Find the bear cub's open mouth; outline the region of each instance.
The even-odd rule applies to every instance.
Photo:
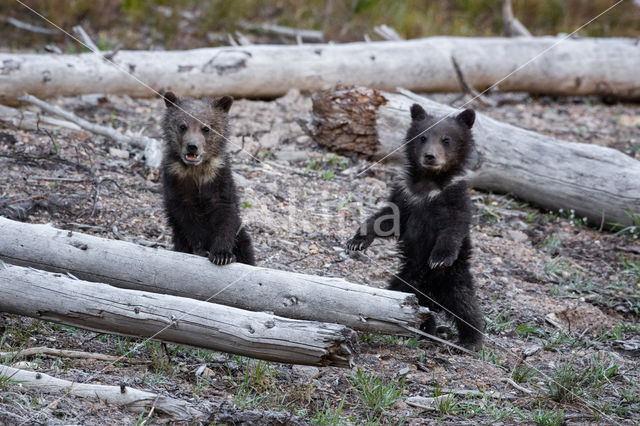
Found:
[[[201,155],[197,154],[184,154],[183,157],[185,164],[192,165],[196,165],[200,163],[201,161]]]

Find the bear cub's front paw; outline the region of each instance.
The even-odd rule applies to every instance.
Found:
[[[358,234],[347,242],[346,247],[348,250],[355,251],[360,251],[365,249],[373,242],[373,238],[365,235]]]
[[[428,261],[430,269],[434,269],[444,267],[448,267],[452,266],[455,261],[457,257],[456,253],[453,253],[449,251],[442,250],[438,250],[433,252],[430,257]]]
[[[226,265],[232,263],[236,261],[236,256],[232,252],[226,251],[219,251],[213,252],[213,251],[209,253],[209,260],[213,263],[217,265]]]

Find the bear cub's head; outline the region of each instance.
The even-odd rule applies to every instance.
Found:
[[[473,144],[471,129],[475,120],[475,112],[468,108],[456,116],[439,119],[430,115],[417,103],[410,108],[412,121],[406,137],[407,143],[405,151],[409,165],[425,174],[437,176],[441,175],[456,174],[461,171],[471,151]]]
[[[228,128],[228,112],[234,100],[229,96],[212,99],[205,98],[201,100],[186,98],[178,98],[173,92],[165,92],[164,99],[167,108],[163,121],[163,129],[167,147],[174,155],[180,159],[185,166],[196,166],[220,158],[225,151]]]

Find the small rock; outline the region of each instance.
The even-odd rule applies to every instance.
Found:
[[[281,161],[298,162],[302,162],[306,161],[309,157],[309,153],[302,151],[281,151],[274,153],[275,158]]]
[[[448,398],[448,395],[441,395],[437,397],[428,397],[417,396],[409,397],[405,400],[406,404],[414,407],[421,408],[427,410],[437,410],[439,406],[442,402]]]
[[[242,188],[250,186],[249,181],[248,179],[241,175],[235,172],[232,173],[234,181],[237,187]]]
[[[299,377],[302,381],[307,382],[318,375],[320,373],[320,369],[312,366],[294,365],[291,369],[292,375]]]
[[[523,357],[525,358],[529,357],[533,355],[542,349],[542,347],[538,344],[532,344],[524,347],[522,351]]]
[[[215,375],[215,372],[206,366],[206,364],[201,364],[195,372],[195,375],[199,377],[211,377]]]
[[[116,148],[111,147],[110,149],[109,147],[109,155],[113,157],[126,160],[129,159],[129,152],[125,150],[121,150]]]
[[[633,127],[636,126],[640,127],[640,116],[622,115],[620,117],[620,124],[627,126]]]
[[[509,239],[517,243],[519,243],[524,242],[528,240],[528,237],[524,232],[516,230],[508,230],[506,234]]]
[[[401,377],[406,375],[410,372],[410,368],[408,367],[404,367],[406,368],[403,368],[397,372],[396,377]]]

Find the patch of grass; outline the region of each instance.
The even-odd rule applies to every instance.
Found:
[[[531,380],[537,374],[535,369],[522,364],[517,364],[512,373],[513,380],[517,383],[525,383]]]
[[[534,324],[527,323],[523,323],[518,325],[515,329],[518,335],[522,337],[535,336],[541,337],[546,336],[545,330]]]
[[[20,382],[16,380],[14,380],[12,375],[8,375],[6,376],[0,376],[0,390],[5,390],[10,386],[16,385],[20,384]]]
[[[276,388],[275,383],[275,377],[278,373],[271,363],[267,361],[259,360],[252,362],[250,360],[246,363],[245,372],[242,381],[238,383],[232,380],[233,384],[236,388],[236,404],[242,408],[251,407],[257,407],[278,405],[280,402],[279,398],[282,397]]]
[[[501,332],[511,330],[513,325],[512,311],[510,307],[505,309],[498,311],[494,308],[491,309],[493,310],[485,315],[485,329],[487,333],[497,334]]]
[[[636,239],[640,238],[640,212],[627,211],[627,215],[630,217],[632,224],[630,225],[625,225],[618,223],[610,223],[612,230],[615,231],[615,235],[621,235],[629,238]]]
[[[158,342],[152,342],[150,346],[149,353],[151,360],[151,366],[153,370],[157,373],[172,376],[177,372],[177,368],[171,362],[164,350],[162,343]],[[133,353],[129,352],[124,356],[132,357]]]
[[[554,235],[552,235],[544,240],[542,244],[543,247],[553,250],[554,249],[558,249],[563,246],[562,245],[562,240],[558,237]]]
[[[532,212],[529,212],[526,217],[525,220],[527,223],[534,223],[536,219],[537,216],[536,213]]]
[[[573,402],[586,394],[600,391],[603,386],[609,382],[610,378],[618,373],[618,367],[610,356],[605,357],[596,354],[590,361],[589,365],[585,367],[575,367],[573,359],[559,367],[551,374],[547,384],[547,395],[553,400],[557,402]]]
[[[377,333],[360,333],[359,338],[360,342],[365,343],[381,343],[381,342],[389,344],[396,345],[402,343],[401,338],[395,335],[385,335]]]
[[[345,170],[348,166],[348,160],[343,157],[338,157],[337,155],[333,154],[332,156],[327,159],[327,163],[331,165],[336,166],[341,170]]]
[[[625,276],[630,277],[631,281],[635,281],[635,284],[640,284],[640,261],[636,261],[629,259],[623,259],[620,263],[623,268],[622,274]]]
[[[307,175],[312,170],[317,170],[319,166],[318,167],[318,163],[314,160],[308,160],[305,168],[302,173],[303,175]]]
[[[328,180],[330,180],[334,178],[335,176],[335,171],[331,169],[327,170],[325,170],[322,175],[323,179]]]
[[[412,337],[405,340],[404,343],[407,347],[414,348],[419,348],[422,342],[421,339],[420,339],[416,337]]]
[[[382,410],[393,407],[401,397],[404,389],[405,384],[404,379],[396,380],[392,379],[386,381],[369,372],[359,368],[347,377],[351,385],[355,390],[357,396],[361,402],[371,409],[369,418],[379,414]]]
[[[195,398],[196,399],[200,399],[201,395],[202,395],[202,391],[207,383],[208,383],[207,380],[200,377],[196,377],[196,383],[191,386],[191,390]]]
[[[548,411],[546,410],[539,409],[531,412],[530,420],[538,425],[543,426],[559,426],[564,424],[564,410],[550,410]]]
[[[243,208],[249,208],[253,206],[253,203],[248,201],[244,201],[246,202],[243,202],[239,205]]]
[[[487,348],[483,348],[480,353],[477,354],[477,358],[483,361],[489,362],[494,364],[500,366],[504,365],[505,361],[505,360],[498,357],[491,349]]]
[[[319,425],[335,426],[344,424],[346,419],[344,419],[341,417],[346,395],[343,395],[340,399],[340,403],[335,407],[325,400],[322,408],[316,411],[315,415],[311,419],[311,423]]]
[[[449,415],[456,414],[458,407],[458,403],[456,399],[454,394],[448,394],[446,397],[439,401],[437,408],[442,414]]]

